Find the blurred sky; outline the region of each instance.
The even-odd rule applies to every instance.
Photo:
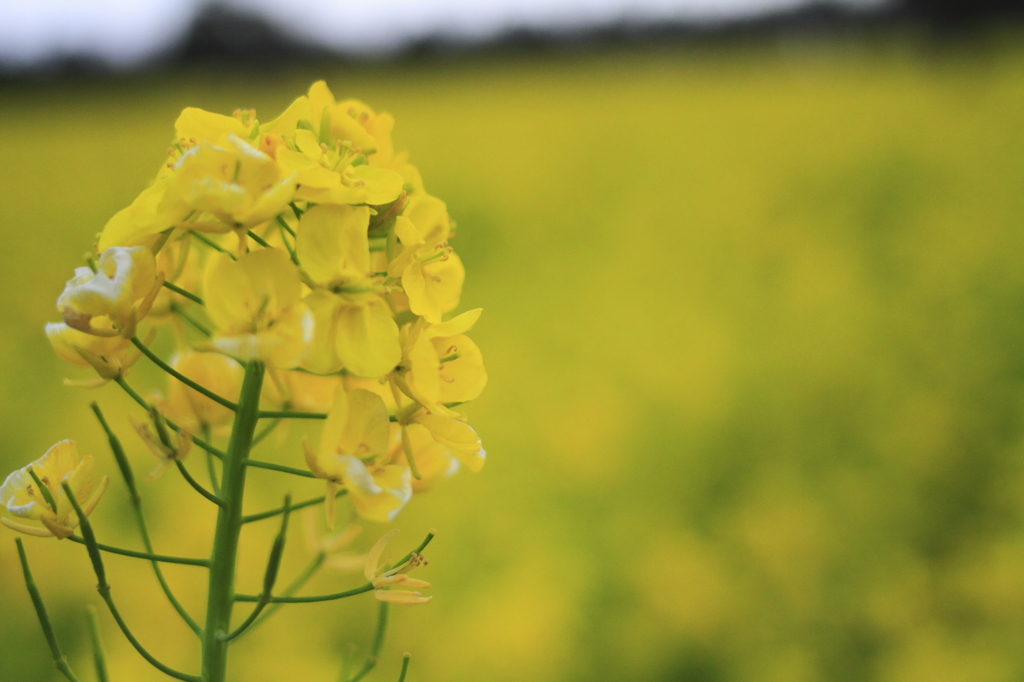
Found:
[[[816,3],[811,0],[485,0],[377,0],[368,3],[349,0],[222,0],[218,3],[197,0],[37,0],[20,2],[0,1],[0,68],[7,70],[29,69],[52,60],[70,57],[87,57],[120,68],[136,66],[172,49],[183,39],[196,15],[213,5],[265,17],[287,34],[299,41],[347,53],[372,55],[397,51],[411,42],[432,36],[470,42],[481,41],[513,29],[571,31],[621,23],[649,24],[669,21],[712,22],[758,16],[814,4],[830,4],[856,8],[877,6],[885,0],[828,0]]]

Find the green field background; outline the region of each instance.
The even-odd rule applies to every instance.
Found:
[[[876,44],[783,41],[756,46],[524,55],[479,60],[411,59],[393,66],[333,65],[272,69],[260,64],[136,77],[6,84],[0,95],[0,475],[25,465],[61,438],[75,438],[115,480],[93,518],[101,541],[137,548],[125,491],[87,405],[94,398],[106,409],[140,475],[156,463],[128,429],[129,404],[113,385],[94,391],[62,387],[61,378],[88,376],[54,357],[41,330],[57,318],[55,299],[108,217],[132,200],[162,162],[180,108],[194,105],[225,113],[250,105],[266,121],[321,76],[339,96],[356,96],[397,117],[395,136],[458,223],[456,246],[468,270],[461,310],[485,308],[474,335],[485,356],[491,384],[468,412],[490,455],[483,473],[462,473],[412,502],[397,519],[396,549],[404,553],[431,527],[439,529],[422,576],[433,583],[431,605],[393,609],[393,626],[374,680],[396,680],[402,651],[414,654],[409,682],[678,681],[682,682],[1007,681],[1024,677],[1024,54],[1014,38],[979,48],[943,50],[895,39]],[[346,642],[367,650],[376,602],[368,595],[340,602],[292,606],[240,642],[232,653],[237,682],[335,682]],[[58,632],[83,682],[92,680],[83,605],[99,602],[83,546],[28,538],[26,545]],[[167,606],[147,565],[112,556],[107,562],[115,597],[136,634],[160,659],[183,670],[198,669],[195,640]],[[0,528],[0,681],[57,681],[19,573],[12,533]],[[158,552],[200,557],[208,548],[214,512],[175,475],[142,484]],[[114,682],[167,680],[139,659],[104,612],[102,619]],[[285,489],[303,497],[322,490],[315,482],[254,472],[247,501],[253,511],[276,505]],[[274,524],[253,524],[243,543],[240,589],[257,592]],[[202,613],[205,583],[201,568],[173,567],[167,573],[189,609]],[[317,427],[298,424],[259,456],[301,467],[299,438]],[[335,591],[361,583],[360,576],[324,571],[308,592]],[[296,531],[282,570],[287,581],[311,556]],[[130,377],[141,390],[161,389],[165,381],[143,360]],[[357,546],[366,548],[386,530],[369,523]]]

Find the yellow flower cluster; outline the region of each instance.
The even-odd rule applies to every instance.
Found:
[[[454,229],[445,204],[425,191],[419,172],[392,145],[393,118],[354,100],[337,101],[324,82],[317,82],[275,119],[263,124],[250,109],[227,116],[188,107],[177,120],[175,139],[153,183],[105,225],[96,245],[96,256],[68,282],[56,305],[64,321],[47,325],[47,335],[59,357],[96,370],[100,381],[121,380],[152,338],[138,330],[165,325],[174,329],[179,351],[169,364],[174,370],[229,402],[238,399],[246,362],[260,361],[268,370],[262,401],[280,409],[328,412],[316,447],[305,446],[308,470],[326,481],[330,503],[343,486],[360,517],[381,523],[393,519],[412,496],[464,466],[478,472],[486,457],[478,435],[456,407],[479,396],[487,381],[480,350],[466,335],[480,318],[480,309],[455,316],[466,272],[449,243]],[[159,411],[184,431],[196,435],[230,424],[233,410],[173,378],[165,399],[156,401]],[[5,499],[9,512],[25,507],[24,490]],[[163,467],[176,456],[165,447],[155,449]],[[29,485],[22,477],[9,486]]]

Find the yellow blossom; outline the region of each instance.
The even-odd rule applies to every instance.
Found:
[[[409,577],[408,573],[412,570],[428,563],[422,555],[413,553],[407,561],[392,568],[387,568],[388,559],[382,556],[389,540],[398,532],[397,528],[383,536],[368,553],[364,569],[365,578],[375,587],[375,595],[378,600],[389,603],[410,605],[428,603],[433,597],[424,597],[416,590],[429,588],[431,583]],[[394,587],[400,587],[408,589],[389,589]]]
[[[441,324],[429,324],[421,319],[403,326],[400,332],[403,358],[391,377],[405,394],[434,413],[449,417],[455,414],[442,403],[451,402],[465,402],[476,398],[484,388],[487,378],[479,348],[464,334],[473,327],[482,313],[482,309],[474,309]]]
[[[295,100],[281,116],[262,127],[264,133],[261,148],[271,151],[284,171],[295,173],[299,187],[296,193],[296,199],[322,204],[362,204],[381,205],[395,200],[401,193],[405,178],[388,167],[394,154],[391,142],[392,117],[388,114],[375,114],[364,104],[355,100],[337,103],[323,80],[312,85],[308,94]]]
[[[293,198],[296,184],[294,173],[283,172],[275,160],[232,133],[213,144],[204,142],[186,151],[176,163],[174,175],[167,188],[160,210],[179,212],[180,204],[215,217],[224,223],[223,230],[239,227],[251,227],[267,221],[281,212]]]
[[[306,304],[300,300],[301,284],[298,273],[286,253],[277,249],[261,249],[244,255],[236,261],[224,254],[213,255],[204,277],[204,295],[207,313],[217,329],[208,346],[218,351],[243,360],[262,359],[278,367],[289,368],[299,364],[313,336],[313,317]]]
[[[326,374],[344,368],[356,376],[379,377],[391,371],[401,358],[398,329],[387,304],[371,277],[367,230],[369,211],[368,207],[316,206],[305,213],[300,221],[296,248],[299,259],[312,285],[319,287],[305,299],[316,317],[317,332],[305,366],[313,371]]]
[[[68,326],[87,333],[109,336],[119,334],[127,339],[134,336],[138,322],[147,314],[161,288],[162,280],[157,274],[155,258],[150,250],[144,247],[112,247],[102,252],[96,264],[96,272],[87,267],[76,268],[75,277],[68,281],[57,302],[57,307]],[[94,318],[107,318],[111,324],[93,324]]]
[[[73,529],[79,525],[79,520],[61,484],[66,482],[86,515],[90,514],[101,498],[110,480],[105,475],[97,484],[94,459],[91,455],[81,456],[74,441],[64,440],[54,445],[39,459],[29,465],[10,474],[0,489],[0,506],[18,520],[0,516],[0,522],[16,531],[35,536],[64,538],[73,535]],[[33,474],[46,489],[45,494],[36,483]]]
[[[232,358],[216,353],[187,351],[172,358],[171,366],[183,375],[220,396],[232,401],[238,400],[244,375],[244,368]],[[218,426],[230,423],[234,415],[233,411],[171,377],[167,399],[160,404],[164,414],[186,430],[196,434],[203,426]]]
[[[473,472],[479,472],[484,465],[486,454],[479,437],[473,428],[464,421],[460,419],[446,417],[425,412],[421,412],[410,419],[409,425],[404,427],[406,432],[417,425],[424,427],[435,441],[446,447],[458,460]]]
[[[383,401],[378,395],[362,389],[348,391],[340,385],[323,428],[318,449],[314,452],[309,446],[305,446],[306,463],[316,476],[327,480],[326,516],[329,525],[333,524],[335,494],[338,485],[344,485],[358,514],[369,521],[384,523],[392,520],[412,496],[411,475],[408,467],[390,464],[387,457],[389,430],[389,415]]]
[[[448,245],[451,229],[446,207],[442,201],[426,195],[411,198],[402,216],[397,218],[393,233],[401,243],[401,250],[388,265],[389,276],[400,278],[412,312],[425,318],[432,323],[440,323],[443,314],[457,307],[465,277],[465,271],[460,259]]]
[[[99,336],[74,329],[63,323],[48,323],[45,327],[45,333],[55,353],[63,359],[76,365],[93,367],[99,375],[99,380],[87,382],[73,382],[67,379],[65,383],[87,387],[98,386],[125,374],[142,354],[135,349],[130,340],[118,335],[112,336]],[[101,329],[110,329],[109,319],[101,318],[102,322],[97,322]]]
[[[451,477],[460,470],[460,462],[451,449],[434,438],[427,428],[414,422],[404,425],[392,424],[392,431],[390,451],[392,462],[408,462],[407,449],[412,452],[419,476],[412,481],[413,492],[418,493],[428,490],[441,480]]]

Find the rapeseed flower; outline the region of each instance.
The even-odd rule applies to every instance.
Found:
[[[64,538],[71,536],[80,522],[61,484],[66,482],[86,515],[90,514],[101,498],[109,482],[105,475],[97,483],[94,458],[90,455],[80,456],[75,441],[63,440],[51,447],[42,457],[25,467],[10,474],[0,488],[0,503],[5,511],[17,518],[0,517],[0,522],[12,529],[29,535]]]
[[[57,308],[68,326],[83,332],[99,336],[120,335],[128,339],[135,335],[137,324],[149,311],[161,287],[162,277],[157,274],[155,257],[147,247],[111,247],[101,253],[95,271],[88,267],[76,268],[75,277],[68,281],[57,302]],[[94,324],[95,318],[105,318],[109,324],[99,320]]]
[[[308,307],[300,298],[302,286],[299,275],[286,253],[276,249],[259,249],[234,260],[226,254],[214,254],[204,276],[204,296],[207,313],[218,330],[205,346],[241,360],[259,359],[281,368],[296,367],[301,361],[313,337],[314,318]]]
[[[422,555],[413,553],[407,561],[389,569],[387,565],[390,555],[384,558],[383,554],[390,539],[399,531],[395,529],[384,535],[368,553],[364,569],[365,578],[375,587],[375,595],[378,600],[389,603],[410,605],[427,603],[432,600],[431,596],[424,597],[416,590],[429,588],[431,583],[409,577],[409,572],[428,563]],[[409,588],[407,589],[390,589],[395,587]]]
[[[317,451],[305,445],[306,462],[313,474],[328,481],[325,507],[328,526],[333,527],[335,494],[339,485],[345,486],[356,511],[365,520],[383,523],[392,520],[412,496],[411,473],[407,466],[392,464],[388,456],[389,418],[386,406],[380,396],[362,389],[346,390],[344,386],[339,386],[323,429]]]

